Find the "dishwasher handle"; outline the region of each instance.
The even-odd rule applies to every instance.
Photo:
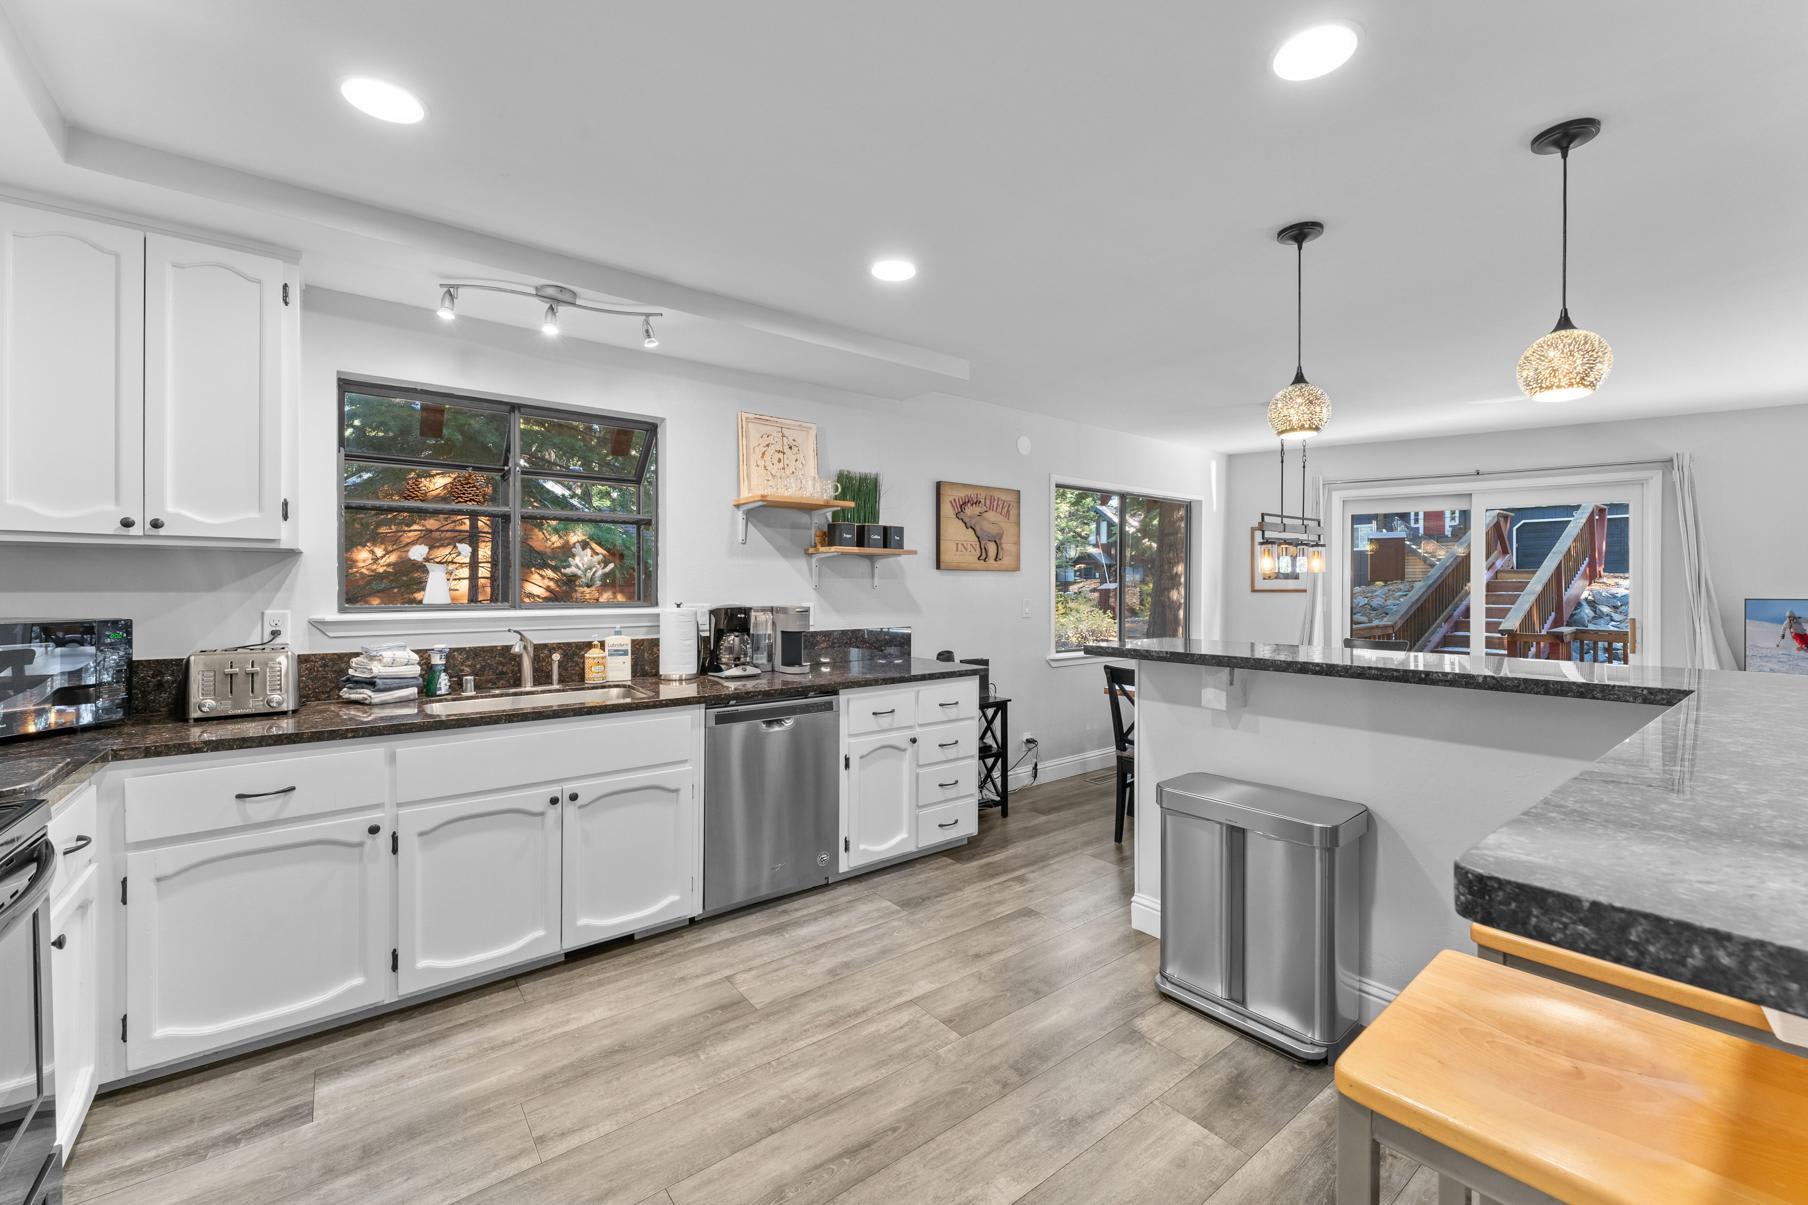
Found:
[[[762,730],[768,732],[783,731],[794,727],[796,719],[793,715],[787,717],[767,719],[759,721]]]

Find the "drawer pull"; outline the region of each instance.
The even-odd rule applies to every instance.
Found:
[[[938,706],[945,708],[960,706],[958,700],[952,701],[942,701],[938,703]]]
[[[958,739],[953,741],[942,742],[937,746],[944,749],[957,747],[960,743]]]
[[[937,827],[943,829],[954,827],[959,824],[959,820],[955,819],[944,823],[939,823]]]
[[[959,785],[959,779],[946,782],[937,783],[940,788],[947,788],[957,786]]]
[[[93,839],[90,835],[78,834],[74,844],[61,850],[64,857],[70,856],[88,847],[93,843]]]
[[[241,792],[235,794],[235,799],[240,800],[256,799],[290,794],[297,790],[297,786],[293,785],[269,791],[247,793]]]
[[[894,715],[896,708],[879,711],[873,711],[870,713],[873,718],[884,716]]]

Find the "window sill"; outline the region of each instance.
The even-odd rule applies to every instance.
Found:
[[[534,635],[541,632],[606,634],[618,625],[629,635],[657,635],[659,607],[637,607],[606,610],[586,608],[538,608],[526,611],[501,609],[462,613],[437,611],[416,613],[392,611],[360,615],[343,613],[311,617],[308,622],[311,627],[330,638],[357,638],[381,636],[501,634],[513,626]]]
[[[1050,654],[1045,657],[1046,662],[1052,667],[1061,667],[1083,665],[1099,665],[1104,663],[1106,659],[1092,656],[1083,652],[1064,652]]]

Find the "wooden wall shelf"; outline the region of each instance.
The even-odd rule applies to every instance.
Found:
[[[819,566],[824,558],[841,555],[847,555],[865,559],[869,566],[873,589],[877,588],[877,564],[882,559],[917,555],[917,551],[912,549],[888,549],[853,547],[814,547],[805,550],[805,555],[810,558],[813,588],[820,588]]]
[[[745,545],[747,538],[748,515],[755,510],[766,508],[809,512],[814,515],[823,514],[832,514],[839,510],[851,508],[856,504],[851,501],[840,499],[820,499],[767,494],[755,494],[737,498],[733,504],[737,512],[739,542]]]

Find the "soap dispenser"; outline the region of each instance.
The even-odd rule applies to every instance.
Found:
[[[584,681],[587,685],[604,683],[607,679],[607,661],[606,654],[600,642],[600,637],[593,637],[592,646],[584,653]]]
[[[621,626],[617,625],[606,643],[606,681],[613,683],[625,683],[632,680],[632,642],[624,633]]]

